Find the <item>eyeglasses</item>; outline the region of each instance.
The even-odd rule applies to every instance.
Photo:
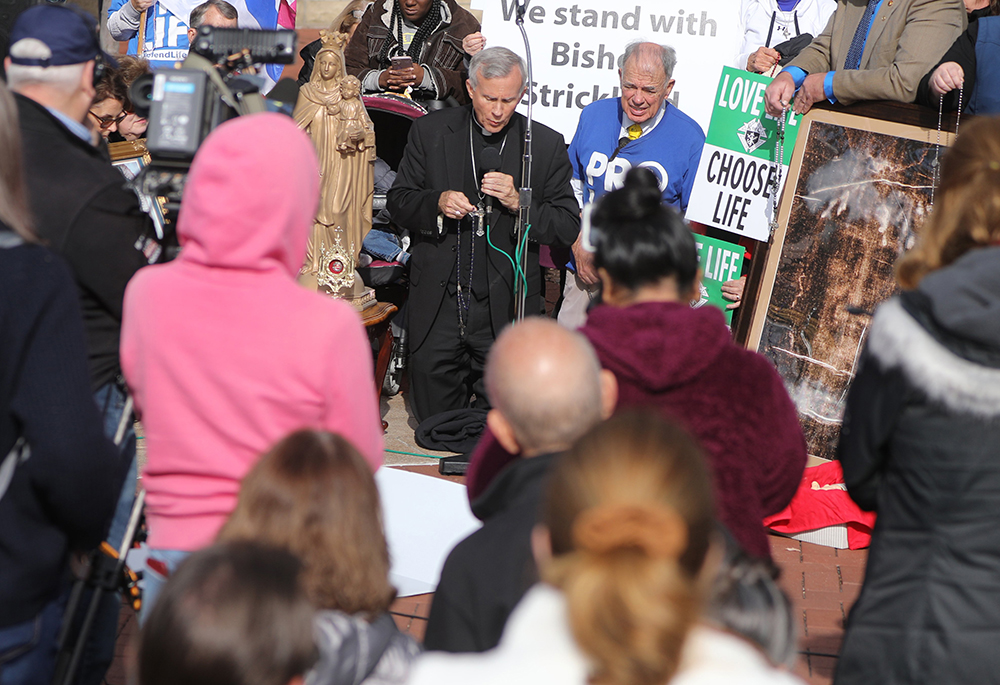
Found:
[[[106,130],[112,126],[118,124],[127,116],[127,112],[122,112],[119,116],[115,117],[109,115],[99,116],[91,110],[88,110],[89,114],[93,116],[96,119],[99,126],[102,130]]]

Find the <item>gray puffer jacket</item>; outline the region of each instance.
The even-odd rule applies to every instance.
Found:
[[[306,685],[395,685],[406,681],[411,663],[421,650],[417,642],[399,631],[390,615],[386,612],[370,623],[360,616],[347,614],[337,611],[325,610],[317,613],[314,623],[315,638],[319,652],[319,661],[306,678]]]
[[[940,685],[996,683],[1000,667],[1000,476],[1000,245],[971,250],[952,264],[927,275],[918,287],[882,304],[874,316],[861,366],[848,395],[838,451],[849,493],[861,507],[878,511],[862,592],[850,615],[834,682],[838,685]]]

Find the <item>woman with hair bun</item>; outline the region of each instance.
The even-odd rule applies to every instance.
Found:
[[[426,654],[416,661],[409,685],[518,683],[528,685],[710,685],[728,683],[783,685],[800,681],[770,665],[762,652],[743,639],[698,623],[715,564],[709,562],[715,527],[710,480],[698,444],[682,428],[652,412],[625,412],[592,429],[553,464],[539,525],[533,536],[533,547],[542,582],[532,588],[511,615],[498,648],[479,655]]]
[[[662,203],[655,176],[646,169],[634,169],[627,174],[623,188],[601,197],[591,216],[595,263],[603,285],[603,304],[592,310],[581,332],[591,341],[604,368],[613,372],[619,384],[619,408],[649,405],[678,420],[703,444],[713,481],[718,517],[748,553],[770,559],[770,549],[761,519],[784,508],[795,493],[805,465],[806,450],[796,410],[770,361],[733,343],[722,313],[714,307],[691,308],[690,303],[698,298],[700,276],[695,239],[679,213]]]
[[[835,683],[994,683],[1000,670],[1000,652],[995,648],[1000,631],[1000,173],[1000,118],[983,116],[968,123],[944,157],[934,210],[922,227],[915,247],[897,263],[897,280],[904,292],[880,305],[874,315],[856,376],[848,393],[838,452],[849,494],[861,508],[878,512],[861,593],[849,616]]]

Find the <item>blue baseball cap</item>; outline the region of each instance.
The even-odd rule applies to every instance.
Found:
[[[15,21],[10,34],[11,52],[18,41],[26,38],[37,39],[49,48],[51,56],[47,58],[29,58],[10,55],[11,62],[17,65],[46,67],[79,64],[92,60],[102,53],[99,43],[96,19],[88,13],[77,8],[61,4],[44,4],[31,7],[20,14]]]

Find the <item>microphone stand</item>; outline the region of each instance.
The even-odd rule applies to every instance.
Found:
[[[516,0],[516,23],[521,33],[525,45],[527,72],[527,91],[528,97],[526,121],[523,149],[522,177],[519,192],[519,211],[515,234],[515,251],[518,261],[514,276],[515,287],[514,294],[514,302],[515,322],[522,320],[525,316],[527,281],[527,249],[526,232],[530,226],[530,208],[532,196],[531,181],[532,155],[532,96],[533,79],[532,64],[529,40],[524,27],[524,17],[527,7],[527,0]]]

